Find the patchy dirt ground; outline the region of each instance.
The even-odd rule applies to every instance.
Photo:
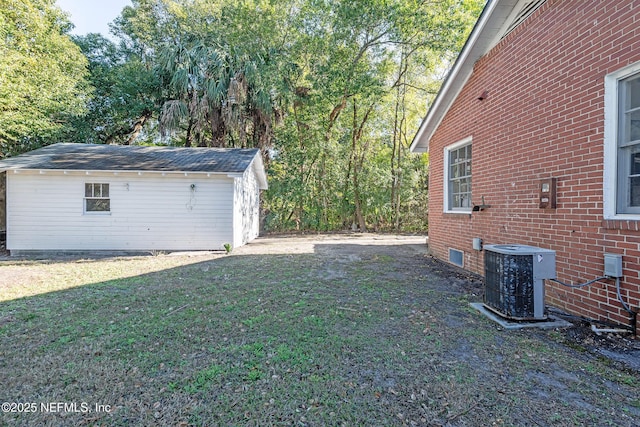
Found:
[[[270,236],[233,251],[230,256],[219,253],[189,253],[143,257],[28,260],[0,259],[0,294],[12,292],[0,305],[0,402],[36,403],[36,412],[0,412],[0,425],[32,426],[125,425],[190,426],[239,425],[352,426],[368,425],[401,426],[640,426],[640,370],[634,365],[639,349],[636,340],[618,336],[596,335],[579,320],[569,329],[506,331],[469,306],[482,299],[482,280],[427,256],[423,236],[346,235]],[[47,405],[61,403],[70,405],[61,409]]]
[[[286,234],[263,237],[251,244],[236,250],[236,254],[276,254],[317,253],[330,257],[351,260],[359,260],[366,245],[367,252],[376,252],[376,247],[380,247],[381,252],[388,251],[389,247],[397,246],[407,261],[413,263],[406,268],[414,270],[423,270],[446,277],[452,287],[481,302],[484,283],[481,277],[436,259],[428,255],[428,237],[417,235],[363,234],[348,234],[310,234],[306,235],[294,234]],[[559,330],[567,344],[581,351],[586,351],[598,356],[604,357],[621,364],[624,368],[634,370],[640,375],[640,339],[625,333],[595,333],[591,328],[593,323],[552,308],[553,314],[572,323],[573,327]],[[326,274],[332,278],[337,273],[329,269]],[[328,245],[332,245],[330,252],[326,249]]]

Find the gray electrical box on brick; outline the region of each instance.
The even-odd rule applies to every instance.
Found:
[[[606,276],[618,278],[623,276],[622,269],[622,255],[616,254],[610,254],[604,253],[604,275]]]

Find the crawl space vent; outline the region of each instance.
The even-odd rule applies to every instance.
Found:
[[[464,252],[456,249],[450,248],[449,251],[449,262],[460,267],[464,267]]]

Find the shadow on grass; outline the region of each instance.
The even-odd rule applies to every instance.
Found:
[[[415,245],[315,244],[313,252],[293,254],[243,254],[200,261],[190,260],[188,264],[0,303],[0,401],[16,403],[16,412],[6,411],[0,415],[2,422],[11,425],[453,425],[636,425],[640,420],[637,379],[589,355],[564,346],[553,332],[502,332],[467,305],[481,298],[479,283],[426,257]],[[76,274],[91,274],[101,263],[83,263],[68,268]],[[26,413],[19,403],[34,403],[37,410]]]

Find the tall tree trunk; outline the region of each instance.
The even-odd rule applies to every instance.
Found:
[[[358,155],[358,149],[364,126],[373,108],[373,103],[367,111],[359,124],[357,114],[357,103],[355,98],[353,104],[352,139],[350,161],[350,171],[353,188],[354,195],[355,215],[355,219],[361,232],[366,232],[367,228],[363,212],[363,206],[362,197],[360,191],[359,175],[363,165],[366,149],[361,147],[361,156]]]
[[[225,147],[226,145],[225,137],[226,133],[226,129],[224,121],[222,115],[221,107],[217,106],[212,108],[209,114],[209,119],[212,137],[212,147]]]
[[[398,173],[396,165],[397,158],[396,155],[399,142],[399,136],[398,121],[400,98],[400,86],[398,85],[396,89],[396,94],[395,111],[392,141],[392,151],[390,160],[391,182],[391,201],[392,215],[391,220],[397,230],[397,215],[396,211],[397,201],[397,196],[399,192]]]
[[[355,218],[359,228],[360,232],[366,232],[367,230],[366,224],[363,213],[362,206],[361,196],[359,188],[358,174],[354,169],[354,173],[352,173],[352,177],[354,189]]]
[[[301,122],[298,111],[301,104],[300,102],[293,102],[293,113],[296,127],[299,149],[302,154],[304,151],[304,138],[305,140],[303,129],[306,125]],[[298,191],[296,195],[297,199],[296,203],[296,207],[293,212],[297,211],[298,219],[298,223],[301,222],[304,210],[304,195],[307,191]],[[303,190],[306,188],[305,177],[305,161],[306,157],[304,154],[299,162],[298,173],[301,181],[300,184]]]
[[[320,209],[320,215],[317,215],[318,227],[324,227],[324,229],[329,229],[329,217],[328,219],[329,203],[325,184],[326,162],[327,156],[325,150],[322,150],[321,154],[319,174],[318,175],[318,190],[320,201],[319,207]]]
[[[125,142],[124,145],[131,145],[136,140],[143,128],[145,124],[152,115],[152,111],[145,109],[141,115],[136,121],[132,127],[129,137]]]
[[[185,143],[185,147],[190,147],[192,146],[193,132],[194,121],[191,115],[190,114],[188,121],[186,137]]]
[[[396,231],[400,229],[400,223],[402,176],[402,169],[403,139],[406,135],[405,129],[406,123],[406,112],[405,105],[406,101],[407,73],[409,62],[409,56],[413,51],[407,52],[403,46],[400,61],[400,65],[398,69],[398,75],[395,83],[396,91],[395,113],[394,122],[392,155],[390,160],[392,184],[391,193],[392,221],[393,227]]]

